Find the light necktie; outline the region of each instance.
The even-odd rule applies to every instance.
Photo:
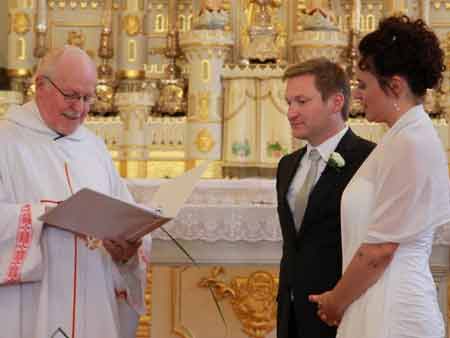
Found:
[[[311,190],[314,185],[316,177],[317,177],[319,161],[321,157],[317,149],[312,149],[309,154],[310,166],[305,178],[304,182],[299,192],[296,197],[294,214],[296,231],[299,231],[300,227],[302,223]]]

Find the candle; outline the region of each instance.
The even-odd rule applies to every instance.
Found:
[[[112,27],[112,0],[105,0],[104,6],[103,23],[103,27],[108,30],[110,31]]]
[[[427,24],[429,24],[429,19],[430,1],[428,0],[422,0],[421,2],[420,0],[421,14],[422,20]]]
[[[359,32],[360,31],[361,11],[361,0],[353,0],[352,17],[353,17],[352,24],[352,28],[355,32]]]
[[[39,0],[38,4],[37,15],[37,25],[36,27],[39,32],[45,32],[47,29],[47,1],[45,0]]]

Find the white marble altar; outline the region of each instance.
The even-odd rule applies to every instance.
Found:
[[[278,265],[281,255],[281,233],[277,216],[276,203],[275,181],[271,179],[242,179],[240,180],[203,180],[198,183],[196,188],[177,218],[166,225],[165,229],[183,245],[199,264],[261,264]],[[436,234],[430,263],[439,294],[439,302],[445,319],[447,319],[447,292],[449,265],[450,225],[441,227]],[[158,230],[153,233],[154,240],[153,259],[154,264],[177,264],[189,262],[182,252],[174,245],[162,231]],[[164,180],[143,180],[136,179],[126,181],[137,202],[150,205],[152,195]]]

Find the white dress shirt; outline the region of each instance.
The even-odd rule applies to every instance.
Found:
[[[318,146],[314,147],[309,144],[307,144],[306,152],[302,158],[299,165],[296,173],[291,183],[288,191],[287,196],[288,203],[292,213],[296,212],[295,211],[295,205],[296,197],[299,192],[301,187],[305,180],[306,176],[311,164],[311,160],[309,158],[309,154],[312,149],[316,149],[319,153],[321,157],[319,161],[318,168],[318,172],[314,184],[317,182],[325,168],[329,159],[331,155],[335,150],[342,138],[348,130],[348,126],[347,126],[330,138]],[[296,224],[299,228],[301,226]]]

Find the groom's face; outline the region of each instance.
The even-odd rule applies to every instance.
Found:
[[[323,142],[324,135],[326,135],[330,127],[330,116],[333,110],[333,106],[332,97],[324,101],[321,94],[316,87],[315,82],[315,76],[310,74],[306,74],[287,79],[286,96],[286,100],[289,106],[288,111],[288,118],[291,128],[294,137],[300,139],[308,141],[311,145],[317,145]]]

